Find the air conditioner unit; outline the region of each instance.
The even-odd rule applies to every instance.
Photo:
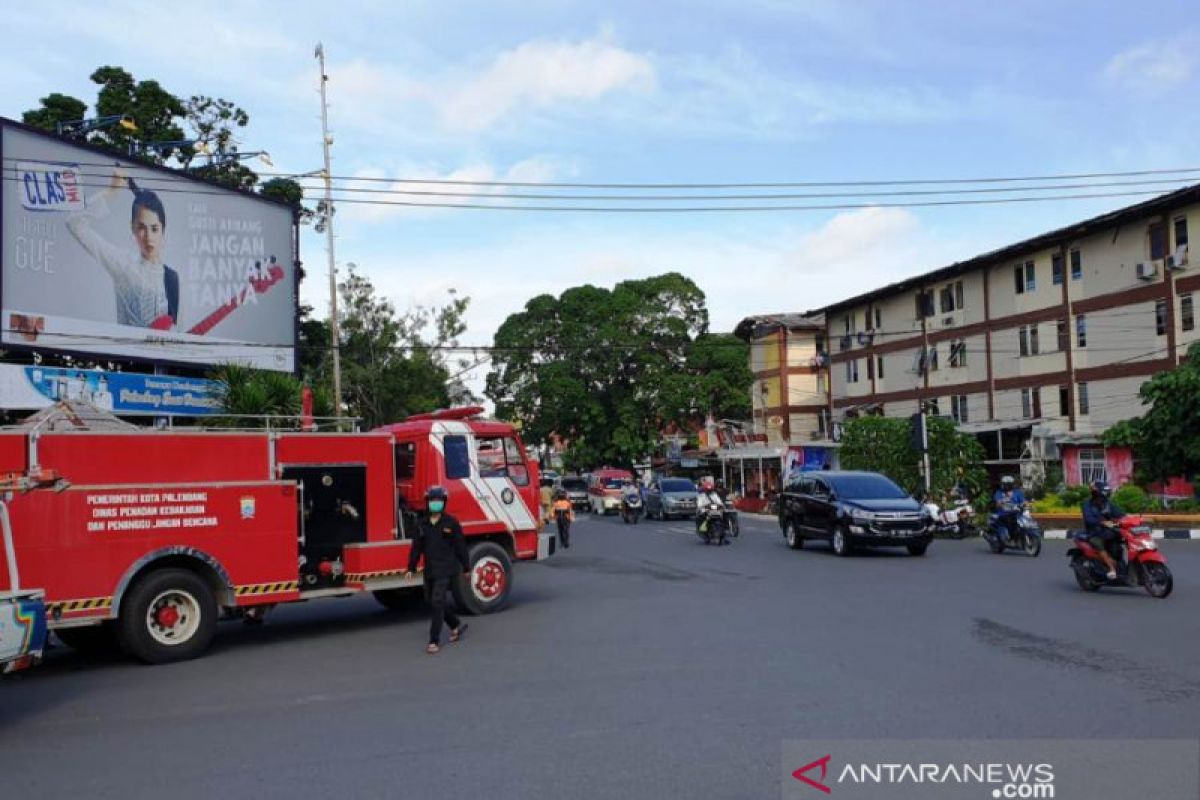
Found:
[[[861,332],[857,334],[857,340],[859,345],[868,346],[872,343],[874,335],[874,330],[866,330],[868,331]]]
[[[1158,275],[1157,262],[1152,261],[1141,262],[1136,265],[1136,276],[1139,280],[1148,281],[1152,280]]]
[[[1188,262],[1188,246],[1186,243],[1177,246],[1175,252],[1167,258],[1166,264],[1169,269],[1177,271],[1185,269]]]
[[[955,318],[952,316],[948,316],[943,319],[943,327],[952,327],[955,323]]]

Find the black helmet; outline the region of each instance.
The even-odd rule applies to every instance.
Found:
[[[426,491],[425,496],[426,500],[436,499],[447,500],[448,498],[448,492],[442,485],[431,485]]]
[[[1106,481],[1098,480],[1091,484],[1091,491],[1093,496],[1098,496],[1103,498],[1106,500],[1110,498],[1112,493],[1111,487]]]

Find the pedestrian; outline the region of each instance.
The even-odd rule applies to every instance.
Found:
[[[559,539],[565,549],[570,547],[570,530],[571,524],[574,520],[574,514],[572,506],[566,491],[559,488],[553,507],[553,512],[557,524]]]
[[[543,524],[548,524],[552,519],[552,509],[555,494],[552,482],[543,478],[540,489],[539,496]]]
[[[461,573],[469,579],[470,561],[466,543],[459,520],[446,512],[447,492],[443,486],[433,485],[426,492],[427,514],[419,520],[417,535],[414,539],[405,576],[410,579],[417,569],[419,559],[424,556],[424,586],[431,613],[429,639],[426,652],[431,655],[439,652],[443,623],[450,627],[449,642],[458,642],[468,628],[446,605],[446,596],[452,581]]]

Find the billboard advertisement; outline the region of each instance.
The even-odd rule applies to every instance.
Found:
[[[120,415],[150,415],[159,416],[216,414],[221,406],[221,384],[211,380],[146,374],[9,364],[0,364],[0,408],[15,410],[34,410],[48,407],[61,400],[84,401],[104,410]]]
[[[0,120],[0,227],[0,343],[52,350],[201,365],[236,362],[264,369],[294,371],[296,280],[293,215],[288,207],[72,144]]]

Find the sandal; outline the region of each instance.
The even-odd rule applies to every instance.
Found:
[[[435,643],[429,643],[425,650],[426,653],[431,655],[436,654],[440,651],[439,645]]]
[[[449,635],[449,642],[458,642],[465,633],[469,626],[465,622],[456,629],[451,631]]]

